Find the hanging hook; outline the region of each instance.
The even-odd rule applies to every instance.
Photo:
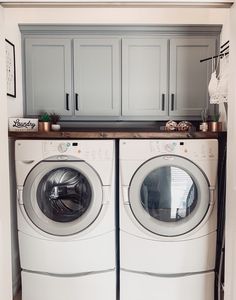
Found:
[[[215,70],[217,74],[218,72],[219,65],[220,63],[219,64],[221,56],[217,56],[219,57],[216,57],[216,67]]]
[[[212,66],[212,74],[214,71],[214,57],[211,58]]]

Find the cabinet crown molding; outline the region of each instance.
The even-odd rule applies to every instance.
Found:
[[[146,34],[171,35],[187,34],[196,35],[212,35],[214,36],[220,33],[222,29],[222,25],[218,24],[211,25],[207,24],[197,25],[193,24],[185,25],[141,25],[136,24],[130,25],[97,25],[65,24],[39,24],[19,24],[19,28],[23,36],[32,35],[49,35],[53,34],[57,35],[70,35],[97,34],[99,31],[99,34],[107,34],[111,35],[130,34],[134,35],[136,34],[140,35],[140,33]]]

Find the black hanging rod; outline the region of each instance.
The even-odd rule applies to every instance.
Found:
[[[200,60],[200,62],[202,62],[214,59],[214,58],[218,58],[218,57],[222,58],[224,56],[229,54],[229,50],[228,52],[224,52],[229,49],[229,39],[228,41],[224,43],[224,44],[220,46],[220,50],[221,48],[219,55],[216,55],[212,57],[210,57]],[[228,47],[225,47],[226,46]]]
[[[229,43],[229,39],[227,42],[220,46],[220,48],[223,48]]]
[[[226,47],[219,52],[222,53],[226,51],[228,48],[229,50],[229,46]]]
[[[220,57],[220,58],[224,56],[229,54],[229,52],[225,52],[227,53],[222,53],[218,55],[211,57],[210,57],[200,60],[200,62],[202,62],[214,59],[215,58]]]

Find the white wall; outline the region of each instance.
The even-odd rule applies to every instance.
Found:
[[[5,60],[4,21],[4,10],[0,5],[0,74],[0,105],[1,109],[0,126],[0,188],[1,194],[0,201],[1,205],[0,214],[0,299],[5,300],[12,300],[11,273],[11,244],[10,221],[10,206],[9,183],[8,151],[8,138],[7,115],[7,105],[5,72],[6,72],[5,64]]]
[[[229,9],[191,8],[100,8],[85,8],[81,7],[73,8],[55,8],[51,7],[43,8],[36,8],[5,8],[6,22],[6,35],[9,40],[15,44],[16,50],[17,89],[17,98],[15,99],[9,97],[8,102],[8,112],[9,116],[20,116],[23,114],[22,85],[22,76],[21,72],[22,68],[21,61],[21,38],[18,26],[18,24],[26,23],[69,24],[154,24],[224,24],[222,36],[223,36],[222,41],[227,40],[229,35]]]
[[[231,31],[230,36],[230,53],[233,53],[230,56],[231,76],[230,93],[230,100],[228,108],[229,113],[228,116],[228,132],[227,175],[227,189],[226,212],[226,271],[225,294],[225,300],[232,300],[236,299],[236,196],[236,158],[235,154],[236,146],[236,81],[236,59],[235,55],[236,51],[236,5],[235,3],[231,9],[230,16],[231,21],[230,28]]]

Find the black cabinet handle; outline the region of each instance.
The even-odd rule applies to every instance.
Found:
[[[76,111],[79,111],[78,96],[78,93],[75,93],[75,105]]]
[[[175,110],[174,109],[174,94],[171,94],[171,111]]]
[[[66,110],[70,111],[69,110],[69,95],[70,94],[66,93]]]
[[[165,109],[165,94],[162,94],[162,111],[166,110]]]

